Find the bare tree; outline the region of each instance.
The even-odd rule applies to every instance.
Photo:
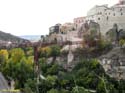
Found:
[[[120,45],[119,44],[120,36],[120,32],[124,30],[122,29],[118,29],[118,25],[115,23],[113,26],[113,28],[116,33],[116,44]]]

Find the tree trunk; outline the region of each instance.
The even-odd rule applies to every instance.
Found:
[[[53,65],[56,59],[56,56],[53,56],[52,63]]]

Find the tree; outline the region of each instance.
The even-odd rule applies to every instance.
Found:
[[[118,26],[119,25],[115,24],[114,23],[113,28],[116,33],[116,40],[117,44],[119,44],[120,36],[120,32],[124,30],[122,29],[120,29],[119,31]]]
[[[84,87],[75,86],[72,91],[72,93],[90,93],[87,89],[86,91]]]
[[[33,68],[32,64],[27,63],[27,59],[25,58],[23,58],[19,61],[21,62],[13,62],[13,60],[9,60],[9,62],[5,63],[4,68],[3,66],[2,71],[8,80],[10,78],[15,80],[16,84],[15,83],[15,88],[24,88],[24,85],[28,78],[31,78],[32,80],[33,76]]]
[[[49,57],[51,54],[51,48],[49,47],[45,47],[43,48],[39,48],[39,51],[40,57]]]
[[[10,56],[13,62],[20,62],[21,60],[25,55],[24,51],[20,48],[16,48],[11,50],[10,51]]]
[[[27,59],[26,63],[30,65],[33,65],[34,63],[34,56],[28,56]]]
[[[33,48],[32,47],[28,47],[24,49],[24,51],[27,57],[28,56],[33,56]]]
[[[56,84],[57,78],[57,76],[52,76],[48,75],[46,79],[49,85],[52,87]]]
[[[52,66],[47,69],[47,74],[54,75],[58,74],[59,69],[59,65],[55,64],[52,65]]]
[[[4,49],[2,50],[0,50],[0,62],[2,63],[7,61],[9,56],[8,51]]]
[[[51,90],[46,93],[59,93],[59,91],[55,89],[51,89]]]
[[[121,47],[125,44],[125,40],[123,39],[122,38],[119,42],[119,43]]]
[[[14,75],[16,76],[14,77],[16,81],[17,79],[19,83],[20,82],[18,86],[17,84],[17,87],[22,88],[24,88],[24,85],[27,79],[29,78],[33,78],[33,66],[29,64],[26,63],[27,60],[25,58],[21,59],[20,63],[17,63],[15,69],[16,70]]]
[[[114,30],[112,29],[110,29],[110,30],[106,32],[106,34],[107,40],[112,42],[116,40],[116,34]]]
[[[15,74],[15,63],[9,60],[9,62],[4,63],[2,66],[1,70],[4,75],[7,79],[11,77],[12,78],[14,78]]]
[[[99,34],[97,30],[97,28],[91,28],[90,30],[90,34],[84,35],[84,40],[85,40],[87,45],[90,47],[95,47],[98,39],[99,39]]]
[[[55,58],[60,55],[60,47],[58,45],[54,45],[52,46],[51,47],[51,56],[53,56],[52,64],[53,63],[55,63],[53,62],[57,59]]]
[[[101,80],[100,80],[97,86],[97,93],[106,93],[104,82]]]
[[[35,93],[33,92],[37,93],[35,92],[36,90],[36,85],[37,87],[36,82],[37,82],[36,79],[28,79],[25,84],[24,92],[25,91],[24,93]]]

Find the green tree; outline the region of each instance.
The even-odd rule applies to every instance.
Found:
[[[24,51],[20,48],[16,48],[11,50],[10,51],[10,56],[13,62],[20,62],[21,60],[25,55]]]
[[[59,91],[55,89],[51,89],[51,90],[46,93],[59,93]]]
[[[25,91],[24,93],[35,93],[33,92],[37,93],[35,92],[36,90],[36,85],[37,87],[36,82],[37,82],[36,79],[28,79],[25,84],[24,92]]]
[[[24,88],[24,85],[27,79],[29,78],[33,78],[33,69],[32,65],[26,63],[27,60],[26,59],[22,59],[21,62],[16,64],[16,68],[15,71],[16,69],[15,74],[15,80],[19,80],[17,81],[20,82],[18,86],[16,87],[19,88]]]
[[[106,93],[104,83],[102,80],[100,80],[97,87],[97,92],[100,93]]]
[[[24,49],[24,51],[27,57],[28,56],[33,56],[33,48],[31,47],[26,47],[28,48]]]
[[[58,45],[54,45],[52,46],[51,47],[51,56],[53,56],[52,64],[53,63],[55,63],[53,62],[57,59],[55,58],[60,55],[60,47]]]
[[[119,42],[119,43],[121,47],[125,44],[125,40],[123,39],[122,38]]]
[[[77,86],[73,88],[72,93],[91,93],[83,87],[82,87]]]
[[[49,57],[51,54],[51,48],[49,47],[45,47],[43,48],[39,48],[40,57]]]
[[[59,65],[55,64],[52,65],[52,66],[47,69],[47,74],[54,75],[58,74],[59,69]]]
[[[59,90],[55,89],[50,89],[52,90],[47,91],[47,93],[71,93],[67,90],[63,89]]]
[[[15,63],[11,61],[8,62],[3,64],[1,69],[3,70],[1,70],[4,75],[7,79],[11,77],[12,78],[14,78],[15,74]]]
[[[49,85],[51,85],[52,88],[56,83],[57,79],[57,76],[52,76],[48,75],[46,79]]]
[[[9,55],[8,51],[4,49],[3,49],[1,50],[0,51],[0,61],[1,63],[6,62],[7,62]]]
[[[26,58],[22,58],[20,62],[16,62],[16,63],[11,60],[8,61],[10,62],[5,63],[3,69],[2,67],[2,71],[7,78],[8,80],[10,78],[15,80],[16,84],[16,86],[14,87],[19,88],[24,88],[24,85],[28,78],[31,78],[32,80],[33,76],[33,68],[32,64],[28,64]]]

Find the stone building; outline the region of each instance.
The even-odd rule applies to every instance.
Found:
[[[108,5],[103,5],[99,6],[97,5],[94,7],[89,11],[88,11],[87,15],[85,19],[87,20],[85,21],[89,21],[92,20],[98,23],[99,25],[100,23],[100,30],[103,35],[105,35],[106,32],[114,26],[112,25],[116,23],[117,24],[118,24],[119,29],[123,29],[124,31],[125,27],[125,0],[120,0],[119,2],[111,7],[108,7]]]
[[[68,31],[72,31],[76,29],[75,28],[74,23],[66,22],[68,23],[64,23],[64,24],[60,26],[60,31],[62,34],[66,34]]]
[[[76,29],[78,29],[84,22],[85,24],[85,17],[76,17],[78,18],[74,18],[74,24]]]
[[[64,42],[72,38],[73,36],[74,38],[78,37],[78,33],[77,35],[78,31],[76,31],[74,24],[75,23],[71,23],[67,22],[67,23],[60,25],[62,24],[56,24],[55,26],[51,26],[49,29],[49,42],[54,42],[52,41],[60,42]]]
[[[61,24],[59,24],[59,23],[55,25],[50,27],[49,30],[49,35],[55,33],[59,33],[60,32],[60,28]]]

